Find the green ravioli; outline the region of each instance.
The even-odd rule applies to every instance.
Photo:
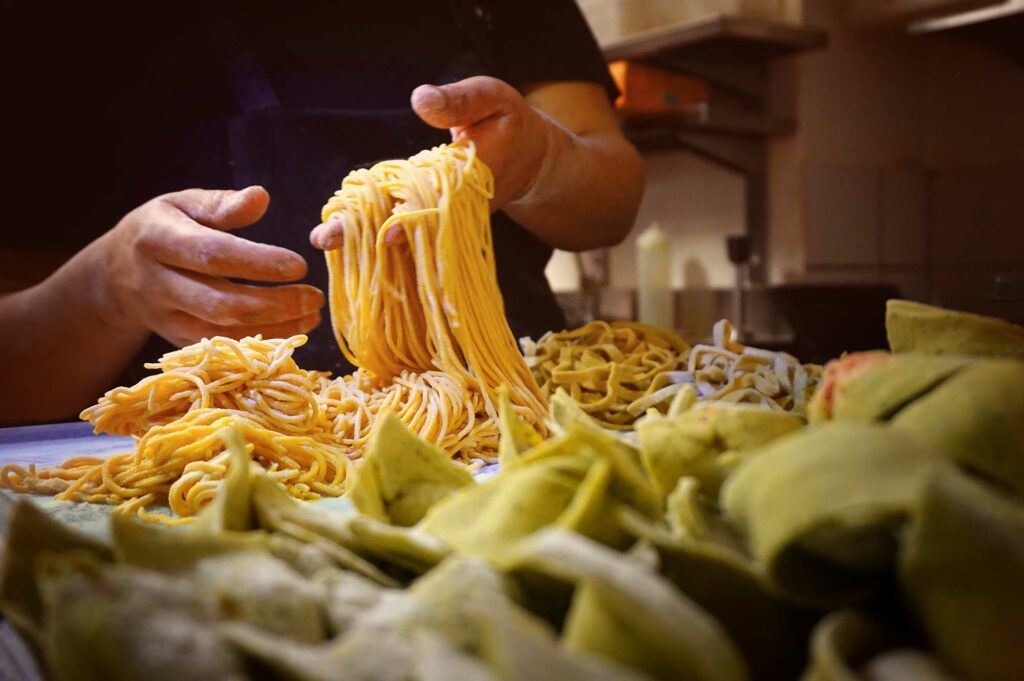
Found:
[[[891,421],[892,428],[909,434],[925,442],[965,468],[979,473],[1024,494],[1024,362],[1013,360],[984,360],[966,366],[934,389],[899,412]]]
[[[886,362],[871,367],[849,381],[836,396],[832,411],[832,417],[837,420],[845,420],[862,422],[885,421],[898,414],[900,410],[927,394],[973,361],[969,356],[936,356],[921,354],[894,355]]]
[[[576,586],[563,631],[563,645],[570,650],[598,655],[644,672],[654,679],[691,679],[695,681],[741,680],[747,678],[746,666],[737,648],[718,622],[663,578],[635,558],[612,551],[579,535],[550,527],[522,542],[509,562],[509,568],[515,571],[534,571]]]
[[[242,681],[247,678],[240,656],[214,631],[215,611],[188,580],[128,566],[100,563],[87,554],[72,552],[60,556],[52,555],[40,566],[39,585],[46,608],[45,648],[50,676],[56,681],[133,680],[172,681],[180,679],[220,681]]]
[[[381,521],[403,526],[412,526],[421,520],[430,507],[456,490],[473,484],[473,478],[469,471],[455,463],[441,450],[412,433],[394,414],[387,412],[376,419],[365,456],[356,470],[347,494],[359,511]]]
[[[503,386],[499,391],[499,427],[500,431],[499,448],[499,462],[501,470],[506,470],[517,463],[523,453],[543,442],[542,436],[529,424],[516,413],[510,400],[507,388]]]
[[[967,678],[1006,681],[1024,679],[1024,648],[1021,644],[1024,627],[1024,505],[1017,499],[952,469],[941,469],[931,478],[914,513],[914,518],[899,564],[900,581],[938,655]]]
[[[751,553],[765,568],[773,582],[790,594],[815,605],[834,606],[864,598],[888,576],[895,560],[899,532],[931,466],[942,461],[923,444],[903,434],[879,425],[830,422],[780,439],[755,452],[728,480],[721,494],[725,510],[749,535]]]
[[[382,571],[381,567],[397,567],[418,574],[432,566],[448,553],[446,547],[435,538],[398,526],[392,526],[364,515],[342,515],[318,509],[314,505],[294,499],[279,485],[266,476],[258,476],[254,482],[253,500],[261,526],[274,533],[274,539],[287,538],[303,543],[308,547],[314,547],[327,556],[338,566],[356,572],[381,585],[394,587],[400,584],[395,578]]]
[[[859,672],[869,660],[899,641],[900,633],[885,622],[854,609],[837,610],[823,619],[814,630],[810,643],[810,661],[800,681],[871,681]]]
[[[803,426],[803,420],[795,414],[743,405],[707,403],[694,406],[676,417],[647,416],[636,425],[644,467],[663,495],[672,492],[681,477],[693,477],[700,481],[701,492],[715,500],[722,482],[744,453]]]
[[[822,615],[820,611],[801,606],[774,587],[758,565],[736,550],[717,543],[693,540],[673,534],[649,522],[630,524],[636,535],[652,545],[657,554],[658,571],[698,605],[719,622],[739,648],[749,668],[752,679],[768,681],[783,678],[796,678],[805,665],[807,637],[814,623]]]
[[[20,499],[14,505],[5,532],[5,543],[0,581],[0,607],[5,615],[33,644],[37,644],[41,633],[43,608],[35,577],[37,563],[44,554],[76,550],[89,553],[104,561],[112,561],[114,556],[111,547],[91,537],[79,533],[52,518],[28,499]]]
[[[997,357],[1015,357],[1024,360],[1024,328],[999,319],[963,312],[949,310],[904,300],[889,300],[886,309],[886,328],[890,347],[895,353],[916,352],[931,354],[973,355]]]
[[[643,473],[633,448],[613,436],[582,424],[573,424],[565,433],[534,448],[524,454],[517,465],[480,484],[461,491],[432,508],[419,527],[442,540],[456,551],[497,560],[519,540],[548,525],[556,524],[585,533],[609,544],[623,547],[628,538],[619,526],[616,509],[625,504],[650,517],[661,516],[661,499]]]

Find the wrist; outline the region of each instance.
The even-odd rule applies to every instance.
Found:
[[[540,122],[542,142],[540,146],[539,159],[535,165],[535,171],[520,192],[511,199],[504,207],[505,211],[533,206],[544,202],[545,196],[549,194],[556,168],[569,152],[569,148],[575,143],[573,134],[556,121],[542,112],[534,110]]]
[[[115,258],[117,244],[113,243],[118,234],[116,229],[106,233],[78,254],[67,266],[72,267],[77,290],[82,298],[81,303],[101,327],[123,334],[148,334],[148,328],[140,321],[136,319],[131,307],[120,290],[119,281],[119,268]],[[80,258],[82,262],[74,262]]]

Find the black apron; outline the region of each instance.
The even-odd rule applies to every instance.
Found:
[[[450,141],[450,133],[425,125],[410,108],[394,110],[336,110],[287,108],[279,102],[268,75],[251,54],[243,50],[230,61],[229,76],[242,113],[230,122],[230,148],[236,189],[257,183],[266,188],[272,198],[264,219],[240,233],[247,239],[282,246],[303,255],[309,266],[308,282],[328,293],[325,254],[309,245],[309,233],[318,222],[321,208],[351,170],[393,158],[405,158],[421,150]],[[516,336],[538,336],[545,331],[564,327],[564,317],[542,271],[551,255],[551,248],[499,212],[491,217],[499,281],[505,302],[506,315]],[[296,352],[296,360],[302,368],[332,371],[335,375],[353,371],[337,347],[325,307],[322,325],[310,332],[310,341]],[[450,82],[483,72],[472,58],[458,59],[444,79]]]

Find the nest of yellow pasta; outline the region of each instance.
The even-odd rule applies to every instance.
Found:
[[[467,464],[495,459],[498,445],[498,424],[488,418],[482,396],[465,392],[450,377],[440,372],[405,373],[382,386],[361,371],[332,380],[326,373],[301,369],[291,356],[307,339],[301,335],[285,339],[246,338],[238,341],[218,336],[171,353],[146,367],[160,371],[133,386],[111,389],[97,404],[81,413],[99,432],[136,437],[136,450],[107,458],[75,457],[50,470],[8,465],[0,473],[1,484],[16,491],[54,494],[64,500],[122,504],[121,511],[142,511],[155,501],[165,501],[178,516],[190,516],[209,502],[227,471],[227,455],[220,431],[233,424],[239,425],[252,457],[296,497],[306,499],[342,495],[352,461],[361,457],[376,417],[387,410],[400,418],[410,429]],[[441,419],[432,419],[428,403],[447,393],[449,408]]]

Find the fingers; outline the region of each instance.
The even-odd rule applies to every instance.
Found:
[[[308,269],[305,260],[299,255],[285,248],[252,242],[231,234],[207,228],[176,212],[177,208],[171,207],[164,211],[159,211],[149,218],[152,222],[140,235],[135,245],[142,255],[165,265],[211,276],[237,278],[255,281],[274,282],[292,281],[304,277]]]
[[[307,331],[318,324],[325,297],[317,288],[302,284],[259,286],[232,283],[228,278],[268,282],[286,282],[306,276],[306,261],[299,255],[285,248],[251,242],[222,230],[243,226],[259,219],[267,208],[268,196],[260,186],[238,191],[189,190],[163,196],[133,210],[117,227],[104,236],[104,293],[121,315],[156,332],[175,343],[190,343],[204,336],[222,335],[236,337],[262,333],[268,337],[285,336]]]
[[[315,248],[323,250],[332,250],[341,246],[343,238],[344,224],[341,214],[335,213],[330,215],[326,221],[313,229],[310,235],[310,242]]]
[[[485,76],[477,76],[444,86],[422,85],[414,90],[411,96],[412,107],[420,118],[433,127],[442,128],[451,128],[469,126],[493,116],[510,113],[519,107],[522,97],[515,88],[501,80]]]
[[[308,333],[321,324],[321,316],[319,312],[297,319],[275,324],[249,326],[245,325],[222,325],[214,324],[180,311],[176,311],[164,319],[155,329],[158,334],[176,346],[181,347],[195,343],[204,338],[211,338],[215,336],[224,336],[236,339],[262,334],[264,338],[285,338],[298,334]]]
[[[223,327],[269,328],[318,314],[325,301],[323,294],[316,288],[303,284],[269,287],[263,287],[230,283],[218,278],[162,268],[157,274],[160,280],[156,284],[163,293],[162,307],[181,312],[212,325]]]
[[[388,229],[384,236],[384,242],[387,247],[392,248],[400,248],[408,245],[408,240],[403,225],[396,220]]]
[[[195,221],[202,225],[222,230],[236,229],[253,224],[264,215],[269,204],[269,195],[263,187],[251,186],[239,191],[222,190],[191,189],[164,195],[161,200],[173,206]]]
[[[314,228],[310,235],[310,242],[316,248],[323,250],[332,250],[342,246],[343,240],[344,223],[339,214],[332,214],[327,221]],[[391,224],[384,236],[384,243],[390,247],[404,245],[407,241],[403,225],[397,221]]]

